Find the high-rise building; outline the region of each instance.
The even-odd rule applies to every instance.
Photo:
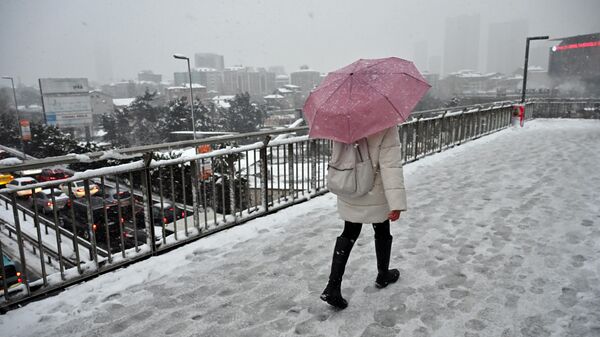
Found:
[[[478,15],[463,15],[446,19],[445,28],[444,59],[443,73],[446,74],[469,69],[475,71],[479,69],[479,54],[480,32],[480,16]]]
[[[420,40],[414,44],[414,59],[412,60],[415,64],[419,70],[423,71],[428,69],[428,45],[426,40]]]
[[[94,48],[94,52],[93,57],[95,65],[96,79],[98,81],[101,83],[109,83],[113,81],[113,76],[112,61],[110,49],[109,45],[105,40],[100,40],[95,42]]]
[[[195,64],[197,68],[211,68],[223,71],[224,67],[224,59],[223,55],[220,55],[212,53],[195,53]]]
[[[270,66],[269,68],[268,66],[268,71],[271,72],[275,73],[277,76],[284,75],[286,74],[284,66]]]
[[[433,55],[429,57],[427,70],[431,73],[434,74],[440,74],[441,72],[441,67],[442,63],[441,58],[439,55]]]
[[[318,71],[312,70],[305,66],[302,66],[300,70],[290,73],[290,83],[293,85],[299,86],[302,93],[306,94],[320,84],[321,80],[321,75]]]
[[[138,91],[136,85],[133,81],[122,81],[118,82],[109,84],[101,86],[101,90],[109,95],[114,98],[130,98],[138,96]]]
[[[277,88],[283,87],[285,85],[290,84],[290,79],[289,75],[277,75],[275,80],[276,82],[275,84]]]
[[[252,96],[262,96],[273,92],[276,88],[276,74],[260,68],[258,72],[251,68],[243,67],[229,67],[224,70],[223,75],[223,87],[222,94],[231,95],[247,92]]]
[[[192,83],[199,84],[206,87],[207,91],[211,92],[221,92],[223,85],[223,72],[213,68],[194,68],[191,73]],[[174,82],[176,86],[181,86],[189,83],[189,76],[188,72],[174,72]]]
[[[525,44],[528,29],[526,20],[515,20],[507,22],[494,23],[489,26],[487,64],[486,68],[487,72],[499,72],[505,74],[511,74],[519,67],[523,65]]]
[[[138,73],[138,81],[143,82],[147,82],[160,83],[162,80],[162,75],[158,74],[154,74],[152,71],[148,70],[144,70]]]

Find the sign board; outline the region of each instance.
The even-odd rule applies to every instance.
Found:
[[[42,98],[46,112],[46,119],[48,124],[60,127],[71,127],[86,126],[92,124],[92,112],[90,96],[88,95],[44,95]]]
[[[30,125],[28,120],[20,120],[20,123],[22,139],[24,141],[31,141],[31,134]]]
[[[76,93],[89,93],[89,89],[88,82],[87,78],[46,78],[39,80],[41,89],[43,95],[53,94]]]

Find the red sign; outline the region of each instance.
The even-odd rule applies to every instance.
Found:
[[[21,133],[23,141],[30,141],[31,139],[31,134],[30,125],[28,120],[20,120]]]
[[[576,43],[574,44],[554,46],[552,49],[554,51],[560,51],[574,49],[584,48],[595,47],[599,47],[600,45],[600,41],[591,41],[593,42]]]

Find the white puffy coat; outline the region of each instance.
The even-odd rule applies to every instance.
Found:
[[[401,148],[397,125],[367,137],[368,148],[370,157],[376,173],[373,189],[365,195],[355,198],[347,198],[338,196],[337,203],[339,215],[343,220],[358,223],[380,223],[386,220],[389,212],[393,210],[407,210],[407,205],[403,174]],[[336,151],[335,145],[332,151]]]

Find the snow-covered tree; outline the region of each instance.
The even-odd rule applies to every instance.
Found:
[[[227,131],[246,132],[256,131],[263,122],[264,118],[264,114],[258,107],[258,106],[250,101],[250,96],[247,92],[242,94],[237,94],[230,102],[230,108],[223,108],[219,109],[220,124],[223,130]]]
[[[65,155],[71,153],[81,153],[77,140],[69,134],[64,134],[58,127],[34,123],[31,123],[31,132],[32,140],[25,143],[26,153],[35,157],[41,158]]]
[[[171,132],[176,131],[190,131],[192,128],[191,120],[192,120],[190,108],[185,98],[179,98],[169,102],[169,106],[164,110],[163,108],[156,124],[156,128],[162,141],[174,141]]]
[[[11,109],[10,104],[10,100],[8,95],[3,89],[0,93],[0,143],[6,146],[13,147],[18,145],[20,141],[19,138],[19,131],[17,125],[17,118],[16,120],[14,109]]]
[[[135,144],[152,144],[160,140],[160,134],[156,127],[161,111],[165,107],[158,107],[155,103],[157,92],[150,93],[147,89],[143,96],[138,96],[130,106],[123,109],[128,115],[131,127],[131,135]]]
[[[103,129],[106,133],[103,137],[105,141],[110,142],[114,147],[121,148],[130,146],[131,142],[130,138],[131,130],[129,122],[128,114],[124,111],[120,109],[115,109],[114,113],[102,115],[102,123]]]

